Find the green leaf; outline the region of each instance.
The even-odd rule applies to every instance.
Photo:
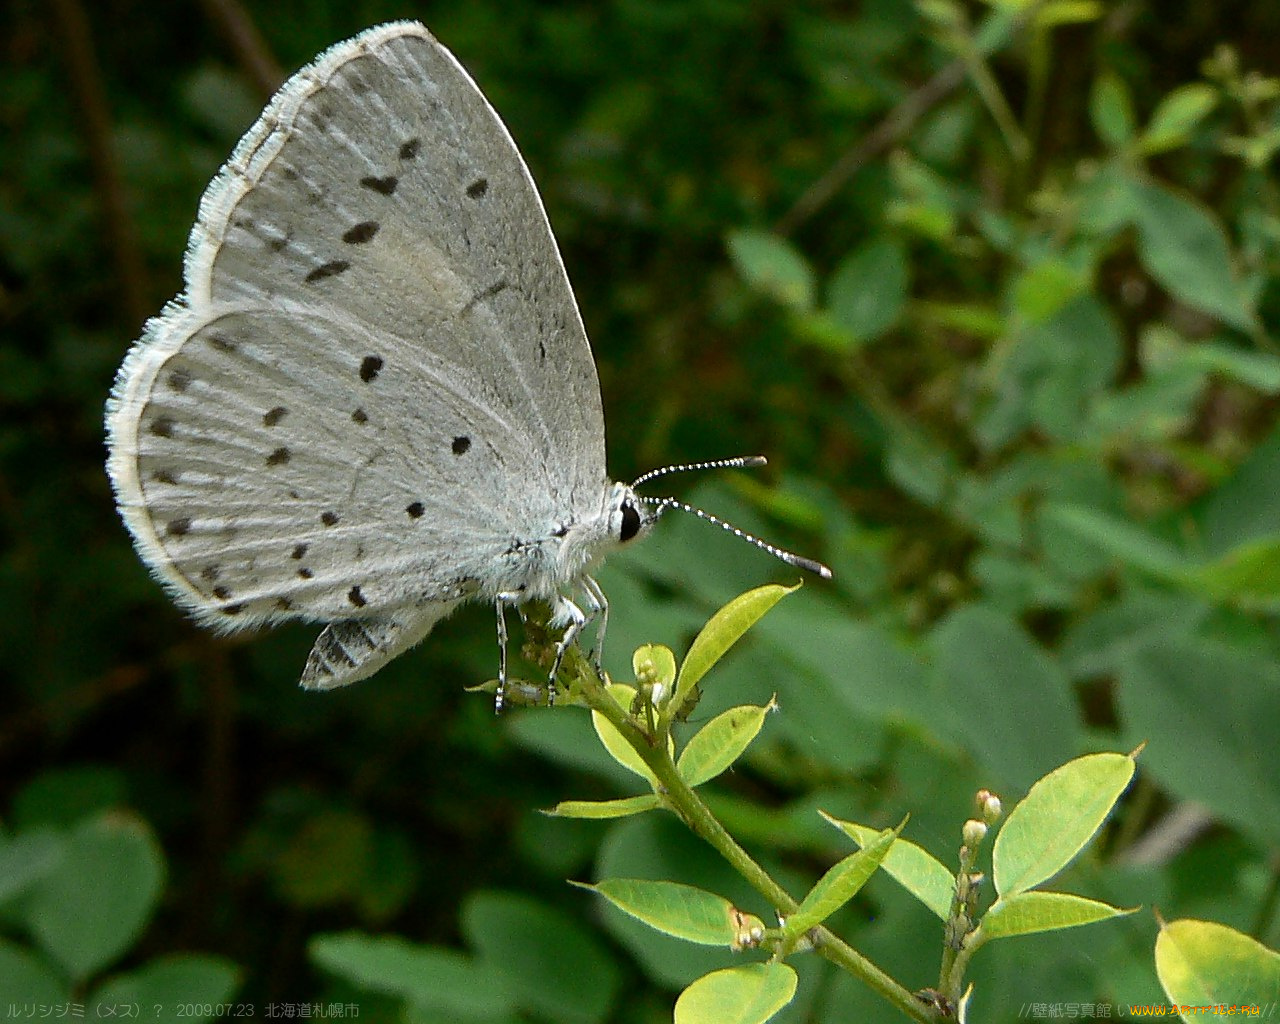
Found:
[[[1280,357],[1268,352],[1249,351],[1236,346],[1223,343],[1203,342],[1198,344],[1185,346],[1180,353],[1182,359],[1193,365],[1246,385],[1268,395],[1280,394]]]
[[[739,936],[739,927],[735,920],[738,913],[732,904],[724,898],[693,886],[668,881],[620,878],[602,880],[595,884],[572,882],[575,886],[597,892],[622,911],[660,932],[701,945],[732,947]]]
[[[468,945],[475,950],[481,962],[505,979],[505,988],[514,994],[520,1006],[536,1019],[561,1024],[598,1024],[609,1016],[619,981],[619,972],[612,953],[604,948],[600,939],[570,915],[527,896],[501,892],[477,892],[468,897],[462,912],[462,926]]]
[[[691,738],[681,753],[677,766],[680,775],[689,786],[696,787],[716,777],[736,761],[758,734],[768,713],[777,708],[772,700],[767,706],[746,705],[730,709],[720,714]]]
[[[790,1003],[796,991],[797,977],[793,969],[782,962],[742,966],[716,971],[701,978],[685,989],[677,1000],[674,1017],[675,1024],[763,1024]]]
[[[815,277],[809,263],[796,247],[786,240],[766,231],[755,229],[741,229],[728,233],[727,246],[731,260],[741,276],[756,289],[787,306],[802,312],[812,311],[815,301]]]
[[[145,1020],[161,1022],[220,1019],[226,1015],[216,1013],[217,1005],[231,1000],[240,986],[240,971],[232,962],[219,957],[191,954],[174,954],[155,959],[137,970],[110,979],[88,997],[86,1018],[93,1019],[112,1016],[109,1009],[127,1005],[139,1005],[145,1009]],[[198,1013],[202,1004],[212,1012]]]
[[[1065,929],[1135,912],[1113,907],[1105,903],[1072,894],[1050,892],[1030,891],[999,899],[981,918],[981,932],[987,939]]]
[[[1203,540],[1206,550],[1213,555],[1221,555],[1234,549],[1242,543],[1280,535],[1280,425],[1261,439],[1231,477],[1207,497],[1203,515]]]
[[[1065,672],[1027,633],[1010,614],[980,603],[957,607],[935,626],[928,643],[936,664],[932,692],[941,723],[966,743],[1001,786],[1026,787],[1046,770],[1072,756],[1079,744],[1075,719],[1076,707]]]
[[[1091,839],[1131,781],[1136,766],[1131,756],[1115,753],[1098,753],[1077,758],[1041,778],[1009,814],[997,836],[993,849],[993,872],[996,889],[1003,900],[1033,888],[1063,869]]]
[[[63,836],[51,829],[41,828],[20,834],[10,840],[0,833],[0,903],[19,894],[54,869],[64,854],[65,840]]]
[[[1069,531],[1079,537],[1092,543],[1120,561],[1162,579],[1173,581],[1182,580],[1190,563],[1178,549],[1131,522],[1090,507],[1062,504],[1049,504],[1043,511],[1042,518],[1045,522]]]
[[[1280,672],[1269,646],[1253,647],[1212,640],[1202,636],[1172,634],[1167,627],[1153,634],[1121,661],[1116,694],[1119,716],[1130,742],[1148,741],[1143,753],[1144,772],[1175,798],[1209,806],[1217,820],[1227,822],[1264,847],[1280,847],[1280,791],[1276,784],[1276,751],[1280,749]]]
[[[894,829],[886,829],[862,849],[844,858],[826,872],[808,892],[795,912],[787,916],[782,930],[789,939],[794,940],[823,922],[857,894],[878,868],[901,830],[901,825]]]
[[[45,1004],[54,1005],[67,1002],[70,997],[70,989],[66,982],[53,968],[29,951],[6,939],[0,937],[0,992],[9,1002]]]
[[[1172,921],[1161,929],[1155,944],[1155,962],[1157,974],[1170,1002],[1180,1005],[1237,1005],[1272,1007],[1280,1000],[1280,955],[1250,937],[1219,923],[1187,919]]]
[[[1130,92],[1125,82],[1112,71],[1103,71],[1095,81],[1090,96],[1090,113],[1093,126],[1102,141],[1112,148],[1120,148],[1132,139],[1135,129],[1135,119]]]
[[[898,240],[887,235],[871,240],[854,250],[838,265],[829,283],[828,294],[829,313],[832,320],[851,334],[858,343],[867,343],[881,336],[896,324],[902,315],[907,300],[910,270],[906,247]]]
[[[1198,125],[1217,103],[1217,91],[1210,85],[1203,83],[1190,83],[1175,88],[1161,100],[1139,141],[1139,148],[1144,154],[1152,155],[1185,145]]]
[[[592,711],[592,723],[597,735],[605,749],[618,764],[644,779],[656,789],[659,785],[658,781],[640,756],[608,719],[597,711]],[[624,684],[611,684],[608,688],[609,695],[625,710],[630,709],[636,694],[635,688]],[[673,743],[668,735],[669,748]]]
[[[1034,20],[1038,29],[1047,29],[1060,25],[1085,23],[1099,19],[1105,11],[1105,5],[1098,0],[1047,0],[1035,8]]]
[[[68,834],[63,855],[57,866],[29,890],[21,911],[35,940],[77,981],[81,981],[117,959],[136,941],[151,915],[163,886],[165,869],[162,852],[148,826],[140,819],[114,810],[83,824]]]
[[[1256,318],[1233,271],[1234,261],[1226,236],[1218,220],[1205,208],[1189,199],[1159,185],[1147,184],[1135,186],[1134,197],[1137,205],[1138,255],[1148,272],[1175,297],[1187,305],[1205,312],[1242,331],[1251,332],[1257,329]]]
[[[1123,338],[1112,313],[1093,295],[1081,292],[1046,318],[1037,321],[1075,286],[1065,279],[1056,286],[1067,290],[1034,300],[1044,306],[1029,306],[1011,345],[995,346],[987,365],[996,400],[982,415],[976,426],[979,443],[990,449],[1006,444],[1019,432],[1033,427],[1069,445],[1078,444],[1082,418],[1099,394],[1110,390],[1123,359]],[[1061,272],[1069,277],[1071,270],[1064,266]]]
[[[499,973],[455,950],[419,945],[395,936],[370,936],[354,932],[317,935],[308,944],[309,958],[318,966],[360,988],[409,1001],[419,1007],[467,1020],[490,1017],[500,1018],[515,1011],[517,1002]]]
[[[718,610],[705,625],[693,642],[681,665],[676,684],[676,693],[671,706],[676,708],[680,707],[693,688],[754,623],[765,614],[783,597],[795,591],[799,585],[788,587],[770,584],[752,590],[738,596]]]
[[[654,793],[631,797],[604,801],[563,801],[544,813],[550,816],[584,819],[610,819],[626,817],[659,808],[662,802]]]
[[[1254,606],[1280,606],[1280,537],[1270,537],[1240,545],[1216,560],[1189,571],[1187,578],[1190,588],[1219,600],[1233,600]]]
[[[898,838],[890,847],[881,864],[881,868],[940,919],[945,921],[949,918],[955,883],[954,874],[924,849],[909,841]],[[832,817],[820,811],[823,817],[846,833],[864,850],[882,835],[880,830]]]
[[[1088,290],[1090,281],[1087,273],[1061,260],[1050,258],[1033,264],[1018,276],[1013,286],[1013,304],[1016,311],[1029,323],[1041,323],[1055,316],[1069,304]]]

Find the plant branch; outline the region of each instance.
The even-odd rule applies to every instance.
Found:
[[[668,805],[696,835],[711,846],[759,893],[782,915],[793,914],[800,905],[732,837],[694,790],[681,778],[674,762],[668,753],[665,735],[657,736],[643,731],[636,722],[608,693],[603,682],[593,671],[585,670],[579,674],[584,702],[608,720],[628,742],[662,786],[661,795]],[[895,980],[829,930],[819,926],[811,933],[816,951],[854,976],[914,1020],[928,1023],[936,1019],[927,1006]]]

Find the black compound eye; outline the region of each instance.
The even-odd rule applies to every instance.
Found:
[[[635,537],[639,531],[641,524],[641,518],[634,505],[627,501],[621,507],[622,518],[619,537],[620,542],[624,543]]]

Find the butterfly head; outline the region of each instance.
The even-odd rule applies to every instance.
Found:
[[[636,494],[632,486],[618,483],[613,485],[608,507],[608,537],[616,546],[622,546],[646,536],[663,511],[662,506],[652,506]]]

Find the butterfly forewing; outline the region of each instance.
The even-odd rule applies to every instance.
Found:
[[[605,482],[602,414],[594,364],[559,256],[529,174],[504,127],[459,64],[418,25],[402,23],[374,29],[329,51],[287,83],[207,191],[187,254],[187,293],[151,324],[121,370],[109,410],[110,469],[122,509],[144,557],[189,608],[230,628],[266,617],[295,615],[323,619],[372,615],[403,604],[458,601],[472,593],[507,545],[562,518],[595,511]]]

